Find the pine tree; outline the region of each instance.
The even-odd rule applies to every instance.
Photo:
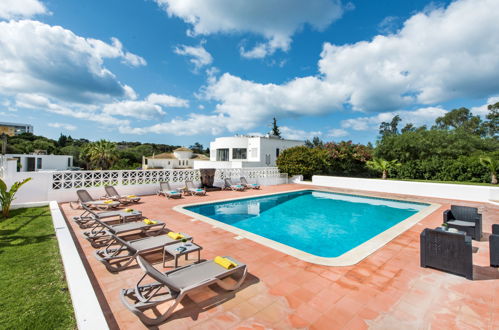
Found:
[[[271,134],[272,135],[276,136],[281,137],[281,135],[279,127],[277,124],[276,118],[274,116],[273,120]]]

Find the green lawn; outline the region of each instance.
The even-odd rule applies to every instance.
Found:
[[[48,207],[11,210],[11,217],[7,219],[0,218],[0,328],[5,329],[75,329],[76,325],[69,293],[65,279],[61,258],[59,253],[57,241]]]

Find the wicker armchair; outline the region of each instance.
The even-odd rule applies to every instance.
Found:
[[[489,237],[490,262],[491,267],[499,267],[499,224],[493,224],[492,227],[492,233]]]
[[[473,271],[472,250],[471,237],[467,235],[439,230],[426,228],[420,233],[420,247],[421,267],[430,267],[442,270],[451,273],[463,276],[470,280],[473,279]]]
[[[480,240],[482,237],[482,215],[478,213],[478,208],[452,205],[450,210],[444,211],[443,216],[443,220],[450,228],[454,228],[465,232],[475,240]]]

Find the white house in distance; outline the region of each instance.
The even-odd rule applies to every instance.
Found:
[[[194,168],[232,168],[255,167],[271,167],[276,166],[276,160],[280,153],[284,150],[292,147],[304,145],[304,141],[292,140],[287,140],[273,135],[259,136],[246,136],[245,135],[230,137],[219,137],[210,143],[210,161],[200,161],[198,160],[194,162]]]
[[[23,172],[46,171],[52,171],[67,170],[73,167],[73,156],[69,155],[55,155],[33,154],[6,154],[5,157],[9,160],[16,160],[16,162],[9,162],[9,166],[14,166],[16,169],[13,171]]]
[[[191,150],[187,148],[178,148],[173,151],[173,153],[164,153],[147,157],[143,157],[142,164],[142,169],[186,169],[193,168],[194,161],[199,160],[206,160],[210,159],[206,156],[201,154],[196,154]]]

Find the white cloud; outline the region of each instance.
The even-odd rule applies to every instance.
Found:
[[[231,131],[247,128],[252,128],[274,116],[278,118],[325,114],[341,110],[390,113],[396,110],[415,106],[430,109],[432,105],[453,99],[487,97],[499,90],[499,24],[495,14],[499,9],[499,0],[461,0],[451,3],[446,9],[438,8],[428,9],[411,17],[396,34],[375,37],[372,41],[340,46],[325,43],[318,66],[319,75],[295,78],[283,84],[266,84],[245,80],[226,72],[219,77],[211,76],[204,91],[204,98],[217,102],[216,112],[231,117],[227,128]],[[357,122],[350,124],[352,128],[367,129],[368,123]],[[199,21],[193,20],[195,28]]]
[[[163,94],[159,94],[153,93],[148,95],[146,99],[146,101],[154,104],[166,106],[171,107],[187,107],[190,105],[189,104],[188,100],[182,99],[174,96]]]
[[[390,122],[394,116],[399,115],[402,120],[398,127],[401,128],[409,123],[419,126],[425,125],[430,126],[434,124],[435,119],[446,114],[447,110],[437,107],[427,107],[411,111],[406,110],[380,113],[376,115],[343,120],[341,123],[341,127],[345,129],[351,129],[357,131],[377,130],[382,122]]]
[[[105,126],[130,126],[130,121],[116,118],[108,114],[100,112],[98,107],[94,105],[70,104],[58,104],[43,95],[35,94],[25,94],[21,93],[16,95],[16,106],[20,108],[45,111],[64,116],[92,121]]]
[[[228,118],[222,115],[205,115],[190,113],[186,119],[180,118],[173,119],[167,122],[164,122],[150,126],[133,128],[129,127],[120,127],[120,132],[130,134],[145,134],[149,133],[164,134],[170,134],[178,136],[191,135],[200,135],[205,134],[218,135],[225,131],[227,126]]]
[[[194,64],[196,70],[198,70],[204,66],[209,65],[213,62],[213,58],[209,52],[201,45],[196,47],[184,45],[179,45],[181,46],[174,48],[174,52],[179,55],[191,57],[190,62]]]
[[[65,101],[86,103],[100,101],[116,97],[131,97],[135,94],[131,88],[119,82],[115,75],[106,68],[103,63],[105,59],[114,58],[133,66],[144,65],[145,60],[124,50],[120,42],[116,39],[112,39],[112,44],[108,44],[102,41],[78,36],[72,32],[59,26],[52,26],[36,21],[25,20],[19,21],[0,22],[0,88],[0,94],[11,95],[18,93],[32,93],[49,95]]]
[[[400,17],[394,16],[386,16],[378,25],[378,31],[383,34],[390,34],[395,33],[399,26],[400,21]]]
[[[4,19],[11,20],[9,19],[29,18],[36,15],[41,14],[47,14],[48,12],[45,6],[40,1],[36,0],[0,0],[0,19]]]
[[[347,131],[343,129],[331,129],[327,132],[327,136],[335,138],[343,137],[348,135],[348,131]]]
[[[237,33],[252,33],[265,38],[266,42],[258,45],[252,50],[248,51],[242,49],[241,53],[247,57],[260,58],[273,53],[279,49],[285,51],[289,49],[294,34],[307,24],[318,30],[322,30],[341,17],[345,8],[341,5],[341,0],[254,0],[250,1],[242,0],[155,0],[161,7],[165,9],[169,16],[177,16],[193,27],[187,33],[192,36],[222,33],[228,34]]]
[[[216,108],[217,112],[228,116],[233,119],[230,123],[228,129],[232,130],[252,128],[274,116],[278,118],[303,115],[317,115],[327,113],[333,108],[339,108],[342,104],[342,98],[341,91],[335,90],[331,84],[325,83],[319,78],[313,77],[297,78],[283,85],[254,83],[226,73],[218,79],[211,80],[204,91],[204,96],[209,99],[218,101]]]
[[[145,101],[122,101],[104,105],[103,109],[103,113],[110,115],[116,116],[120,116],[131,117],[143,120],[148,120],[156,118],[165,114],[161,106]]]
[[[451,3],[446,9],[437,9],[414,15],[405,22],[403,27],[398,33],[387,36],[378,36],[369,42],[360,42],[351,45],[337,46],[325,43],[319,64],[320,71],[325,77],[325,81],[346,91],[348,96],[346,100],[355,110],[372,111],[385,111],[399,108],[412,104],[433,104],[457,98],[472,98],[485,97],[499,90],[499,22],[495,14],[499,9],[499,0],[461,0]]]
[[[63,123],[53,122],[55,123],[49,123],[48,126],[55,128],[61,128],[65,130],[72,131],[76,130],[77,127],[71,124]]]
[[[321,131],[306,131],[298,129],[294,129],[289,127],[283,126],[280,127],[281,136],[286,139],[297,140],[304,140],[311,139],[314,137],[323,135]]]
[[[499,95],[497,96],[493,96],[487,99],[487,102],[483,105],[475,107],[473,107],[469,110],[475,115],[478,115],[482,117],[483,119],[489,113],[488,106],[496,103],[499,102]]]

